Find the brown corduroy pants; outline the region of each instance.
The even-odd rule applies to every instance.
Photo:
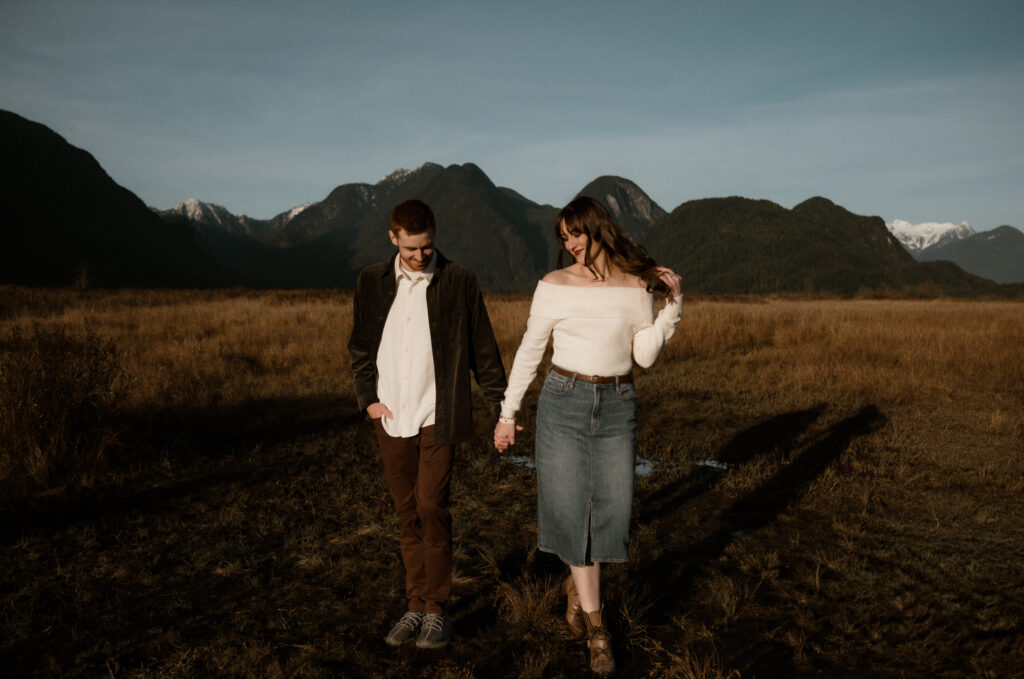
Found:
[[[449,508],[454,445],[435,445],[433,440],[434,426],[423,427],[417,437],[399,438],[389,436],[378,419],[373,421],[390,490],[400,524],[399,544],[406,575],[406,593],[409,611],[429,613],[442,613],[450,594],[452,575],[452,521]]]

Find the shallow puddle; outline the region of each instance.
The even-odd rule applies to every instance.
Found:
[[[644,476],[650,474],[654,471],[654,465],[653,461],[638,457],[634,473],[638,476]],[[516,456],[503,456],[508,463],[524,466],[530,469],[535,469],[535,463],[534,458],[526,456]]]

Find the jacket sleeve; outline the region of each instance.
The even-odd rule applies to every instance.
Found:
[[[505,372],[500,352],[493,330],[484,300],[475,276],[471,276],[467,283],[467,299],[470,316],[470,365],[476,380],[481,388],[490,409],[497,414],[507,384]]]
[[[348,346],[359,409],[365,411],[368,406],[378,401],[376,388],[378,375],[373,355],[373,342],[369,336],[370,324],[366,314],[373,310],[365,308],[365,275],[360,275],[357,281],[353,299],[353,324]]]

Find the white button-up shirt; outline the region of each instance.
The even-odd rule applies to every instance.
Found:
[[[383,417],[381,422],[386,432],[392,437],[410,437],[418,435],[421,428],[434,424],[436,396],[432,348],[426,299],[426,289],[435,273],[437,255],[436,250],[423,272],[408,271],[402,266],[400,256],[395,258],[396,295],[386,320],[377,355],[378,382],[377,387],[378,399],[394,414],[393,418]]]

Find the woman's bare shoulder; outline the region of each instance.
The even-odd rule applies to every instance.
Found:
[[[543,282],[555,285],[571,285],[575,276],[572,271],[572,264],[571,266],[561,269],[553,270],[544,276]]]

